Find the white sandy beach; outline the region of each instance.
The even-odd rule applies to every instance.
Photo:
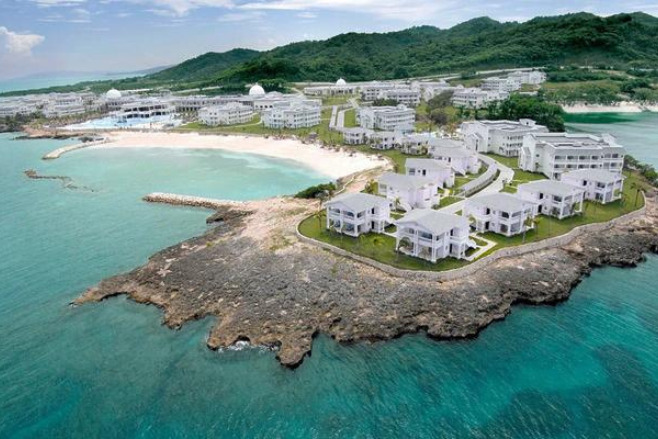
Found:
[[[658,105],[643,105],[633,102],[620,102],[620,103],[612,105],[580,104],[568,105],[563,105],[563,108],[566,113],[573,114],[602,113],[639,113],[647,111],[652,112],[658,112]]]
[[[379,159],[373,155],[345,152],[336,152],[316,145],[304,144],[300,141],[291,139],[278,139],[250,136],[228,135],[200,135],[196,133],[162,133],[114,132],[109,135],[110,142],[91,148],[117,148],[121,147],[140,148],[171,148],[194,149],[217,149],[240,153],[257,154],[275,158],[293,160],[301,163],[319,173],[335,179],[358,172],[387,164],[386,159]]]

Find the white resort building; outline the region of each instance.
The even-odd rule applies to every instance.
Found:
[[[536,122],[530,119],[520,119],[518,122],[505,120],[491,121],[486,120],[465,122],[461,125],[461,131],[464,137],[465,144],[468,149],[482,153],[492,153],[508,157],[512,157],[519,156],[523,143],[524,135],[532,133],[548,133],[547,127],[536,124]]]
[[[204,107],[199,111],[199,119],[201,123],[211,126],[245,124],[252,120],[254,113],[251,107],[235,102],[217,106]]]
[[[585,199],[604,204],[621,199],[623,189],[624,177],[620,173],[612,172],[600,169],[582,169],[563,173],[561,176],[561,181],[582,189],[585,191]]]
[[[479,159],[476,153],[467,149],[459,147],[434,146],[430,141],[429,153],[432,158],[441,162],[449,166],[457,173],[461,175],[474,174],[479,172],[481,164]]]
[[[522,84],[539,85],[546,81],[547,77],[543,71],[537,70],[527,70],[523,71],[518,71],[510,73],[507,77],[513,78],[517,80]]]
[[[534,133],[525,136],[519,158],[519,167],[526,171],[542,173],[552,179],[559,179],[562,173],[580,169],[602,169],[621,174],[625,153],[625,148],[617,143],[613,137],[609,135],[599,137],[587,134],[547,133]]]
[[[262,112],[262,119],[264,127],[279,129],[295,129],[311,127],[319,125],[321,121],[321,105],[316,101],[307,101],[284,101],[276,103],[271,109]]]
[[[452,98],[452,102],[455,107],[460,107],[474,109],[480,109],[486,107],[490,102],[503,100],[508,98],[509,96],[508,92],[487,91],[477,88],[465,88],[459,89],[459,88],[454,91]]]
[[[483,79],[482,83],[481,88],[486,91],[492,91],[502,93],[510,93],[519,90],[521,87],[521,82],[518,78],[512,77],[492,77]]]
[[[369,129],[377,129],[387,131],[405,131],[410,132],[414,130],[415,116],[415,111],[403,105],[393,107],[388,106],[376,107],[361,107],[357,114],[360,126]]]
[[[325,204],[326,208],[326,228],[349,236],[356,237],[366,233],[383,233],[386,227],[391,223],[389,202],[384,198],[373,195],[362,193],[348,193],[337,196]]]
[[[47,102],[44,106],[42,111],[44,116],[48,118],[76,115],[85,113],[85,106],[82,97],[76,93],[67,93],[65,94],[55,93],[50,95]]]
[[[334,85],[314,86],[305,87],[303,90],[303,93],[308,96],[338,96],[351,95],[357,93],[357,86],[348,84],[343,78],[339,78]]]
[[[361,92],[362,100],[367,101],[372,101],[376,100],[379,96],[381,92],[394,89],[397,86],[393,83],[383,83],[376,81],[370,82],[372,83],[365,84],[360,87]]]
[[[406,175],[420,177],[428,178],[442,188],[449,188],[453,186],[455,181],[455,174],[450,166],[442,162],[433,159],[417,158],[408,158],[405,162]]]
[[[531,217],[533,220],[537,213],[538,207],[537,203],[524,200],[517,196],[505,193],[496,193],[496,194],[476,196],[466,200],[462,213],[465,218],[473,219],[476,232],[494,232],[508,237],[522,233],[527,229],[526,220]]]
[[[406,88],[394,88],[396,89],[385,90],[380,92],[377,99],[383,99],[396,101],[399,104],[405,104],[403,105],[414,107],[420,104],[421,98],[421,92],[418,90],[414,90]]]
[[[438,185],[429,178],[404,175],[390,172],[386,172],[378,179],[378,191],[379,195],[386,197],[393,208],[400,208],[406,211],[418,208],[421,209],[428,209],[439,204],[440,198],[438,191]]]
[[[533,202],[539,205],[539,214],[551,216],[561,220],[562,219],[582,212],[585,191],[581,188],[565,182],[552,180],[540,180],[519,185],[517,191],[518,196],[524,200]]]
[[[120,124],[135,120],[136,119],[148,123],[152,121],[159,121],[164,117],[169,117],[175,115],[175,109],[173,105],[155,98],[150,98],[122,105],[120,110],[112,114],[112,117]]]
[[[435,263],[439,259],[450,257],[461,259],[465,258],[467,249],[474,246],[469,237],[469,222],[464,218],[456,215],[441,213],[433,210],[419,209],[411,212],[395,222],[397,228],[396,233],[396,248],[401,252],[411,256],[421,258]]]

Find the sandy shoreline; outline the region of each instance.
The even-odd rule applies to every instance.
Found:
[[[335,179],[366,170],[387,165],[388,162],[373,155],[345,152],[336,152],[316,145],[304,144],[300,141],[291,139],[278,139],[248,136],[230,135],[200,135],[196,133],[151,133],[129,132],[114,132],[109,134],[110,142],[91,148],[170,148],[193,149],[218,149],[238,153],[256,154],[274,158],[292,160],[299,162],[319,173]]]
[[[621,102],[615,105],[578,104],[570,105],[564,105],[562,106],[565,112],[569,114],[609,113],[630,113],[653,112],[658,112],[658,105],[644,105],[632,102]]]

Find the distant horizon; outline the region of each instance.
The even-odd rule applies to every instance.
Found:
[[[97,74],[101,73],[116,74],[136,72],[174,65],[209,52],[224,52],[238,48],[264,51],[296,42],[324,40],[346,33],[382,33],[399,31],[413,27],[428,26],[446,29],[473,19],[487,17],[500,22],[525,22],[534,18],[585,12],[603,16],[625,13],[641,12],[654,16],[658,16],[658,5],[632,3],[619,6],[598,2],[569,2],[557,0],[551,5],[518,5],[507,0],[481,7],[460,5],[454,0],[354,0],[353,5],[348,5],[342,0],[264,0],[257,2],[224,0],[70,0],[4,0],[0,6],[0,16],[8,18],[8,22],[0,22],[0,81],[25,79],[37,75]],[[83,66],[92,64],[94,68],[87,71]],[[154,10],[148,5],[161,7]]]

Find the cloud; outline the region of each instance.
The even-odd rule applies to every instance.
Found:
[[[31,50],[45,40],[45,37],[37,34],[20,34],[11,31],[4,26],[0,26],[0,39],[4,40],[4,46],[10,53],[20,55],[31,55]]]
[[[298,19],[299,18],[311,20],[317,18],[318,15],[316,13],[305,11],[306,12],[301,12],[297,14]]]
[[[41,8],[62,7],[70,7],[79,6],[87,2],[87,0],[29,0],[36,5]]]
[[[91,23],[91,14],[87,9],[80,8],[73,9],[66,15],[58,13],[51,14],[45,17],[37,20],[41,22],[56,23]]]
[[[218,18],[218,22],[257,22],[261,21],[265,14],[264,12],[260,11],[246,11],[248,12],[228,13],[223,15]]]
[[[412,22],[417,21],[425,21],[441,12],[457,7],[458,3],[456,0],[446,0],[442,1],[434,0],[272,0],[259,0],[245,3],[238,6],[240,9],[253,10],[307,11],[319,10],[326,10],[363,13],[377,16],[381,18]]]

